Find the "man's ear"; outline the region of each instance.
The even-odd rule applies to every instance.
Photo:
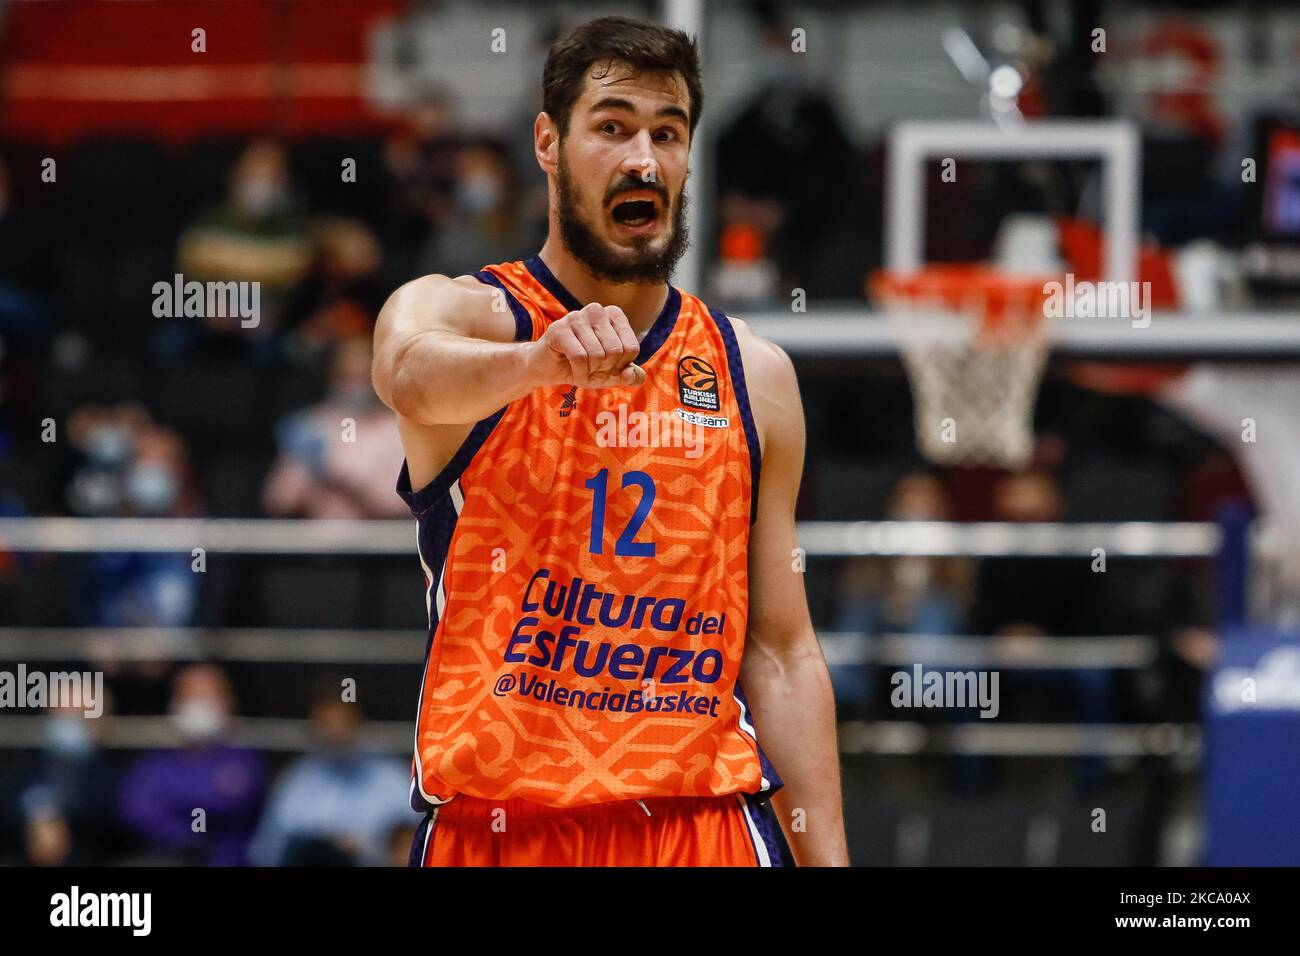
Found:
[[[555,174],[558,168],[559,154],[559,131],[552,119],[544,110],[538,114],[534,126],[534,139],[535,155],[541,169],[548,174]]]

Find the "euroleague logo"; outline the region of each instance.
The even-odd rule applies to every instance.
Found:
[[[715,412],[719,408],[718,385],[717,375],[712,365],[703,359],[693,356],[685,356],[678,362],[677,371],[680,404]]]

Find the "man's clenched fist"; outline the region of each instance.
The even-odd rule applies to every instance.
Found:
[[[529,361],[538,381],[544,384],[569,384],[582,387],[639,386],[646,380],[644,369],[633,363],[639,351],[639,343],[621,308],[592,303],[580,310],[571,312],[549,325],[541,337],[533,344]]]

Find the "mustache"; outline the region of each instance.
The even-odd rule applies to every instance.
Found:
[[[652,190],[666,205],[670,205],[670,198],[666,186],[658,180],[645,181],[630,175],[625,175],[609,187],[604,198],[604,203],[608,204],[620,195],[630,192]]]

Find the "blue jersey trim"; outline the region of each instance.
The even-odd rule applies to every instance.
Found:
[[[408,867],[423,867],[425,855],[428,848],[428,841],[431,836],[429,830],[434,827],[435,818],[432,810],[426,810],[424,818],[417,827],[408,856]]]
[[[525,267],[567,311],[577,311],[582,309],[583,305],[559,281],[544,262],[539,255],[535,255],[524,261]]]
[[[515,342],[526,342],[532,340],[532,319],[526,309],[506,287],[499,277],[486,270],[482,270],[473,274],[479,281],[499,289],[505,297],[514,316],[516,328],[515,335]]]
[[[754,712],[746,697],[738,677],[734,686],[734,693],[740,702],[748,716],[750,724],[754,727],[754,738],[758,754],[762,776],[768,781],[768,787],[764,789],[760,787],[758,793],[770,795],[783,787],[784,783],[776,769],[767,756],[757,738],[757,725],[754,718]]]
[[[417,518],[421,518],[442,498],[446,496],[451,487],[461,476],[501,419],[506,411],[505,406],[492,415],[478,422],[447,465],[427,485],[416,491],[411,486],[408,465],[404,459],[397,482],[396,491]]]
[[[748,807],[756,830],[766,849],[771,867],[795,867],[792,853],[776,816],[768,795],[741,794],[742,798]],[[754,836],[750,834],[752,842]]]
[[[680,292],[670,284],[668,288],[668,296],[661,312],[641,342],[640,350],[635,364],[643,365],[659,350],[673,330],[680,312],[681,300]]]
[[[756,522],[761,466],[761,447],[749,400],[743,365],[733,326],[725,314],[716,310],[709,310],[724,340],[729,374],[735,393],[749,450],[751,470],[750,523]]]

